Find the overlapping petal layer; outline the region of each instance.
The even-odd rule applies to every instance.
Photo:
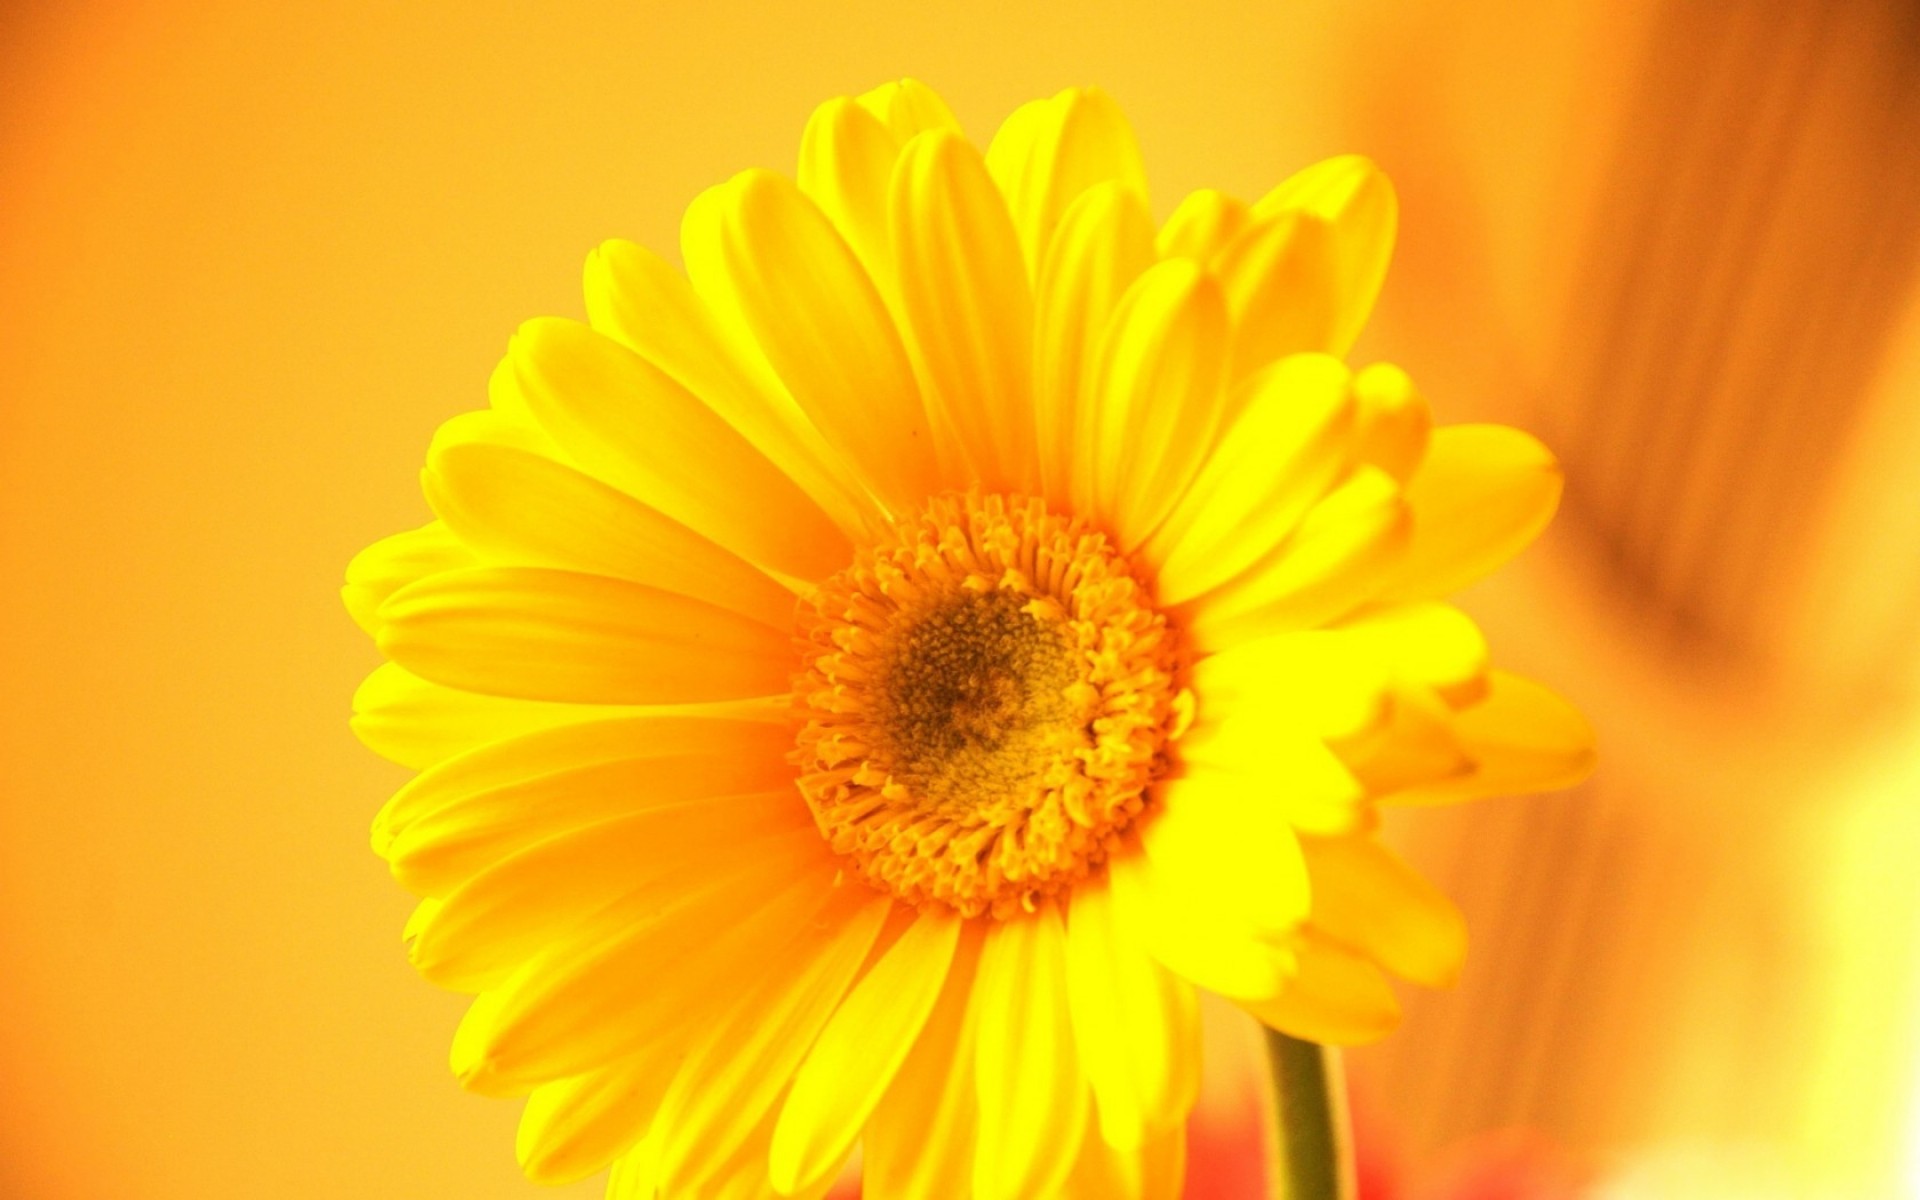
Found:
[[[433,441],[422,483],[437,520],[374,544],[349,566],[344,600],[388,658],[355,696],[354,728],[373,749],[422,772],[380,812],[373,845],[422,902],[407,930],[410,958],[429,980],[477,994],[452,1046],[453,1070],[473,1091],[529,1097],[516,1149],[529,1177],[561,1183],[609,1166],[611,1198],[818,1196],[860,1143],[869,1197],[1172,1197],[1197,1080],[1196,986],[1224,994],[1276,1029],[1348,1043],[1382,1037],[1399,1015],[1390,976],[1445,987],[1459,972],[1466,938],[1459,913],[1379,841],[1381,808],[1569,786],[1592,766],[1592,734],[1574,709],[1539,685],[1495,669],[1477,626],[1444,598],[1522,550],[1552,517],[1561,475],[1539,442],[1503,426],[1435,427],[1426,399],[1397,367],[1342,362],[1381,288],[1398,221],[1394,191],[1374,164],[1354,156],[1310,166],[1255,202],[1195,191],[1156,227],[1134,134],[1104,92],[1074,88],[1014,112],[982,154],[925,86],[904,80],[820,106],[802,138],[796,179],[750,170],[696,198],[681,231],[686,271],[630,243],[604,243],[584,272],[588,323],[541,319],[523,327],[489,386],[489,408],[449,420]],[[1070,890],[980,918],[906,903],[851,871],[822,838],[796,785],[794,708],[835,699],[797,695],[796,607],[881,537],[950,492],[1035,496],[1114,549],[1178,638],[1178,698],[1147,771],[1152,785]],[[955,576],[962,589],[1029,588],[1038,621],[1058,580],[1023,559],[998,578]],[[841,635],[852,666],[884,629],[862,609]],[[1091,630],[1087,653],[1117,662],[1118,632]]]

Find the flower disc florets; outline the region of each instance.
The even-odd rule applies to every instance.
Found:
[[[800,788],[830,844],[869,882],[912,903],[942,905],[965,915],[1011,915],[1093,873],[1142,808],[1190,703],[1180,690],[1178,638],[1124,558],[1104,535],[1025,496],[941,496],[893,529],[799,605],[803,666],[794,690],[803,722],[797,741]]]

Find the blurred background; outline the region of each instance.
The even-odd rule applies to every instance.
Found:
[[[1015,104],[1081,82],[1106,86],[1136,121],[1162,215],[1197,185],[1253,196],[1315,157],[1357,149],[1382,161],[1402,193],[1401,242],[1375,324],[1355,354],[1408,366],[1446,420],[1503,419],[1540,432],[1568,465],[1564,515],[1535,552],[1465,598],[1509,664],[1551,680],[1593,716],[1603,766],[1575,793],[1411,815],[1392,834],[1467,909],[1476,945],[1456,991],[1409,997],[1405,1029],[1349,1059],[1383,1196],[1465,1196],[1446,1181],[1484,1139],[1518,1137],[1602,1197],[1916,1197],[1920,1187],[1920,312],[1920,9],[1899,0],[1451,0],[1077,4],[235,3],[12,0],[0,8],[0,922],[0,1197],[528,1197],[511,1157],[515,1106],[461,1095],[443,1064],[461,1002],[414,979],[398,941],[408,902],[365,845],[370,815],[405,775],[355,745],[346,701],[376,656],[337,604],[340,569],[361,545],[425,517],[414,476],[434,425],[481,402],[485,377],[521,318],[580,314],[578,266],[597,241],[617,235],[671,250],[685,201],[745,165],[789,166],[813,104],[906,73],[933,83],[982,142]],[[1250,1129],[1258,1066],[1246,1028],[1216,1021],[1209,1118]],[[1221,1155],[1209,1195],[1238,1200],[1219,1137],[1195,1152]]]

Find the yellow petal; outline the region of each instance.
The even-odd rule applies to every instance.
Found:
[[[1036,284],[1034,404],[1042,488],[1047,501],[1063,507],[1071,501],[1069,479],[1075,459],[1075,432],[1089,422],[1093,382],[1091,377],[1102,333],[1129,285],[1154,262],[1152,221],[1143,199],[1134,190],[1112,182],[1091,187],[1065,211],[1048,247]]]
[[[1223,418],[1228,319],[1219,288],[1208,275],[1187,260],[1169,260],[1146,270],[1130,287],[1110,321],[1096,362],[1094,402],[1082,415],[1081,456],[1076,468],[1075,508],[1106,522],[1127,551],[1147,538],[1189,486],[1214,443]]]
[[[1528,679],[1497,670],[1490,673],[1486,698],[1452,716],[1452,733],[1472,768],[1446,780],[1418,785],[1381,797],[1387,801],[1404,804],[1439,804],[1492,796],[1556,790],[1578,784],[1591,772],[1595,759],[1594,731],[1577,710],[1551,691]]]
[[[978,1006],[974,985],[980,949],[980,922],[969,922],[965,928],[940,997],[914,1045],[868,1125],[864,1138],[864,1192],[888,1200],[947,1200],[972,1196],[974,1149],[979,1112],[975,1078],[975,1019]]]
[[[492,696],[451,688],[425,680],[390,662],[374,670],[354,694],[351,726],[356,736],[371,750],[404,766],[420,769],[503,737],[619,713],[618,707],[549,703]]]
[[[1100,878],[1075,887],[1068,912],[1067,956],[1070,1011],[1076,1043],[1097,1103],[1101,1140],[1124,1150],[1137,1151],[1145,1141],[1182,1126],[1199,1092],[1200,1034],[1197,998],[1191,987],[1161,966],[1114,916],[1108,881]]]
[[[845,536],[798,486],[714,411],[670,376],[617,342],[577,322],[546,318],[525,323],[510,345],[516,387],[543,429],[587,470],[755,564],[804,579],[818,579],[843,566],[851,551]]]
[[[786,390],[751,338],[740,331],[729,331],[697,293],[683,272],[651,251],[629,242],[611,239],[588,257],[583,278],[587,312],[592,327],[631,349],[705,403],[805,491],[844,530],[855,534],[871,522],[873,507],[857,480]]]
[[[1308,630],[1251,639],[1194,663],[1192,679],[1198,700],[1195,731],[1246,719],[1277,730],[1299,730],[1327,740],[1348,740],[1378,728],[1390,717],[1391,665],[1381,645],[1336,631]],[[1178,743],[1185,757],[1190,733]]]
[[[1089,187],[1112,181],[1147,199],[1147,180],[1133,131],[1116,103],[1099,88],[1069,88],[1052,97],[1022,105],[1001,127],[987,151],[986,164],[1011,210],[1030,275],[1037,276],[1053,232],[1067,209]]]
[[[786,759],[793,738],[782,723],[648,714],[582,722],[485,745],[429,769],[397,793],[374,820],[374,849],[388,859],[396,879],[415,893],[441,896],[479,871],[543,839],[610,817],[702,797],[771,792],[791,786],[794,771]]]
[[[428,575],[479,565],[479,557],[442,522],[437,520],[422,527],[386,537],[365,548],[349,562],[342,592],[343,601],[354,621],[371,636],[378,636],[380,625],[376,614],[381,604],[394,591]]]
[[[618,930],[587,944],[563,943],[531,960],[500,988],[482,994],[490,1006],[461,1044],[455,1067],[464,1087],[485,1095],[507,1095],[593,1068],[618,1056],[634,1053],[724,1011],[766,976],[768,962],[807,933],[835,895],[836,864],[816,834],[766,843],[771,852],[756,855],[752,866],[621,923]]]
[[[1472,619],[1455,607],[1435,602],[1371,606],[1342,621],[1337,628],[1340,644],[1364,644],[1368,656],[1385,663],[1398,679],[1428,687],[1453,704],[1466,704],[1485,693],[1490,654],[1484,636]]]
[[[1392,716],[1390,677],[1380,657],[1353,654],[1336,635],[1313,631],[1251,641],[1196,663],[1193,678],[1198,701],[1196,719],[1176,744],[1180,761],[1227,775],[1249,792],[1277,805],[1295,829],[1325,834],[1351,831],[1363,818],[1366,793],[1361,782],[1321,739],[1349,740],[1380,729]]]
[[[528,1180],[553,1185],[575,1182],[603,1168],[640,1141],[672,1075],[662,1071],[638,1069],[629,1061],[535,1088],[522,1113],[516,1139],[516,1156]]]
[[[1138,1149],[1117,1149],[1093,1132],[1084,1137],[1074,1170],[1060,1193],[1060,1200],[1178,1200],[1182,1196],[1186,1163],[1186,1129],[1183,1123],[1157,1136]]]
[[[430,502],[452,530],[490,562],[508,565],[543,566],[620,578],[696,598],[778,628],[791,622],[795,601],[793,593],[750,564],[673,519],[614,488],[545,457],[498,445],[467,444],[447,447],[430,457],[424,481]]]
[[[771,1137],[778,1109],[777,1099],[775,1105],[750,1124],[742,1124],[732,1145],[717,1148],[716,1158],[700,1163],[700,1172],[690,1184],[686,1173],[669,1178],[666,1173],[671,1165],[665,1161],[666,1122],[656,1125],[662,1145],[653,1168],[658,1196],[693,1196],[705,1200],[822,1200],[834,1184],[833,1178],[788,1195],[777,1192],[770,1183],[767,1168]]]
[[[1496,569],[1534,540],[1552,518],[1562,492],[1563,474],[1553,455],[1532,436],[1510,427],[1494,425],[1457,425],[1435,430],[1425,459],[1408,484],[1405,497],[1413,512],[1413,536],[1388,599],[1428,599],[1448,595]]]
[[[940,995],[958,943],[962,922],[948,914],[921,914],[852,989],[808,1053],[782,1109],[772,1141],[769,1175],[776,1190],[789,1194],[831,1178],[912,1049]]]
[[[1361,835],[1336,838],[1306,838],[1301,842],[1313,883],[1313,925],[1318,931],[1406,979],[1431,987],[1451,986],[1457,979],[1466,948],[1466,924],[1460,912],[1448,899],[1372,836]]]
[[[1215,189],[1200,189],[1186,196],[1161,228],[1156,241],[1157,254],[1163,258],[1184,257],[1207,266],[1237,236],[1248,220],[1249,208],[1246,203]]]
[[[968,479],[990,490],[1030,491],[1037,485],[1031,398],[1032,293],[1007,209],[976,150],[956,133],[935,131],[918,136],[903,151],[893,176],[889,212],[903,311],[925,371],[928,403],[958,435]]]
[[[1288,539],[1236,579],[1189,604],[1188,627],[1197,645],[1207,649],[1225,648],[1240,639],[1291,630],[1310,629],[1339,618],[1375,596],[1390,579],[1405,554],[1411,521],[1407,504],[1392,478],[1376,468],[1362,466],[1311,509]]]
[[[972,1194],[979,1200],[1015,1200],[1056,1194],[1074,1164],[1074,1154],[1086,1125],[1089,1097],[1069,1019],[1065,927],[1057,908],[1049,903],[1032,915],[997,923],[987,931],[977,981],[979,1010],[975,1066],[980,1109]]]
[[[1256,217],[1216,256],[1213,268],[1224,287],[1235,324],[1233,375],[1237,379],[1282,356],[1305,352],[1323,352],[1339,357],[1347,348],[1338,339],[1337,249],[1334,233],[1325,222],[1305,213],[1286,211],[1267,217]]]
[[[1180,895],[1192,907],[1229,913],[1263,936],[1282,936],[1305,920],[1309,909],[1308,878],[1298,842],[1279,794],[1250,786],[1242,773],[1197,763],[1189,765],[1181,775],[1161,785],[1161,808],[1141,821],[1141,841],[1158,893]]]
[[[759,988],[697,1044],[663,1100],[659,1117],[664,1131],[661,1152],[662,1181],[675,1195],[716,1195],[717,1190],[707,1184],[727,1167],[733,1151],[764,1118],[773,1119],[777,1102],[847,992],[895,904],[891,898],[857,885],[843,889],[819,920],[772,962]],[[808,1181],[807,1187],[830,1182],[840,1163],[836,1159],[825,1172],[826,1179]],[[763,1150],[754,1173],[764,1180],[768,1158]]]
[[[1355,407],[1347,370],[1339,361],[1323,355],[1295,355],[1281,360],[1245,382],[1228,406],[1236,413],[1194,483],[1147,546],[1145,556],[1158,565],[1155,573],[1163,603],[1177,604],[1210,591],[1274,550],[1349,466]]]
[[[461,806],[489,807],[483,797],[511,790],[549,775],[621,760],[644,760],[663,763],[679,758],[743,759],[753,761],[782,756],[781,741],[789,739],[784,702],[760,707],[690,711],[650,707],[581,706],[582,716],[549,726],[509,727],[468,750],[435,763],[397,792],[375,817],[372,829],[373,848],[383,856],[418,824]],[[546,812],[554,802],[548,797],[528,805]],[[506,815],[513,800],[503,795],[497,813]],[[381,672],[401,670],[388,664]]]
[[[1370,365],[1355,374],[1354,385],[1359,415],[1356,449],[1357,460],[1374,464],[1405,485],[1425,456],[1433,428],[1430,405],[1404,372],[1388,363]]]
[[[1274,998],[1242,1003],[1242,1007],[1266,1025],[1297,1038],[1334,1045],[1360,1045],[1380,1040],[1398,1024],[1401,1007],[1379,970],[1363,957],[1307,930],[1297,938],[1298,975]]]
[[[683,222],[682,245],[690,277],[721,317],[755,340],[798,404],[832,445],[839,447],[871,492],[895,510],[912,509],[935,485],[937,468],[928,422],[906,350],[879,293],[856,256],[823,213],[789,180],[768,171],[748,171],[696,198]]]
[[[928,130],[941,129],[962,132],[959,124],[946,104],[932,89],[915,79],[908,78],[883,84],[859,96],[857,102],[881,121],[898,143],[903,145],[917,135]]]
[[[492,447],[508,447],[561,460],[565,459],[564,451],[534,423],[530,414],[490,408],[458,414],[444,422],[436,429],[428,449],[429,459],[447,447],[477,444]],[[496,367],[489,385],[489,390],[503,396],[512,393],[512,362],[504,358]]]
[[[1142,854],[1136,834],[1108,862],[1116,916],[1165,966],[1197,986],[1234,998],[1258,998],[1276,995],[1293,972],[1292,951],[1261,939],[1248,923],[1224,912],[1195,906],[1192,898],[1167,887]]]
[[[1331,351],[1342,355],[1357,336],[1370,313],[1385,276],[1392,253],[1397,227],[1397,199],[1390,180],[1373,162],[1355,154],[1329,159],[1304,169],[1277,186],[1253,207],[1256,219],[1291,211],[1306,213],[1326,223],[1332,232],[1338,267],[1334,277],[1337,294]]]
[[[1382,725],[1335,744],[1338,753],[1371,794],[1384,799],[1387,794],[1462,780],[1473,767],[1454,730],[1454,713],[1433,690],[1417,683],[1397,681],[1393,686],[1388,720]]]
[[[1271,724],[1256,704],[1198,724],[1181,739],[1180,750],[1182,761],[1233,777],[1242,788],[1276,806],[1289,825],[1302,832],[1334,834],[1352,831],[1366,821],[1366,790],[1360,781],[1324,743],[1289,726]]]
[[[659,1187],[658,1174],[658,1139],[652,1131],[618,1158],[609,1174],[605,1200],[657,1200]]]
[[[894,270],[887,215],[890,181],[901,146],[879,118],[852,98],[842,97],[827,101],[814,111],[803,133],[797,171],[797,185],[831,221],[883,293],[893,286]]]
[[[527,699],[582,703],[637,704],[731,699],[780,693],[788,690],[794,657],[787,633],[697,600],[622,580],[539,568],[497,567],[442,573],[397,591],[380,608],[382,652],[412,672],[448,686]]]
[[[616,931],[623,921],[636,921],[696,889],[715,887],[755,866],[771,843],[788,842],[807,826],[804,809],[785,791],[677,802],[644,808],[573,828],[525,847],[461,883],[446,896],[431,920],[415,930],[408,957],[428,981],[456,990],[478,990],[500,982],[519,965],[550,947]]]

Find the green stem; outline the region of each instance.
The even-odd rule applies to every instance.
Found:
[[[1337,1049],[1266,1030],[1278,1125],[1278,1159],[1276,1200],[1353,1200],[1355,1194],[1342,1071]]]

